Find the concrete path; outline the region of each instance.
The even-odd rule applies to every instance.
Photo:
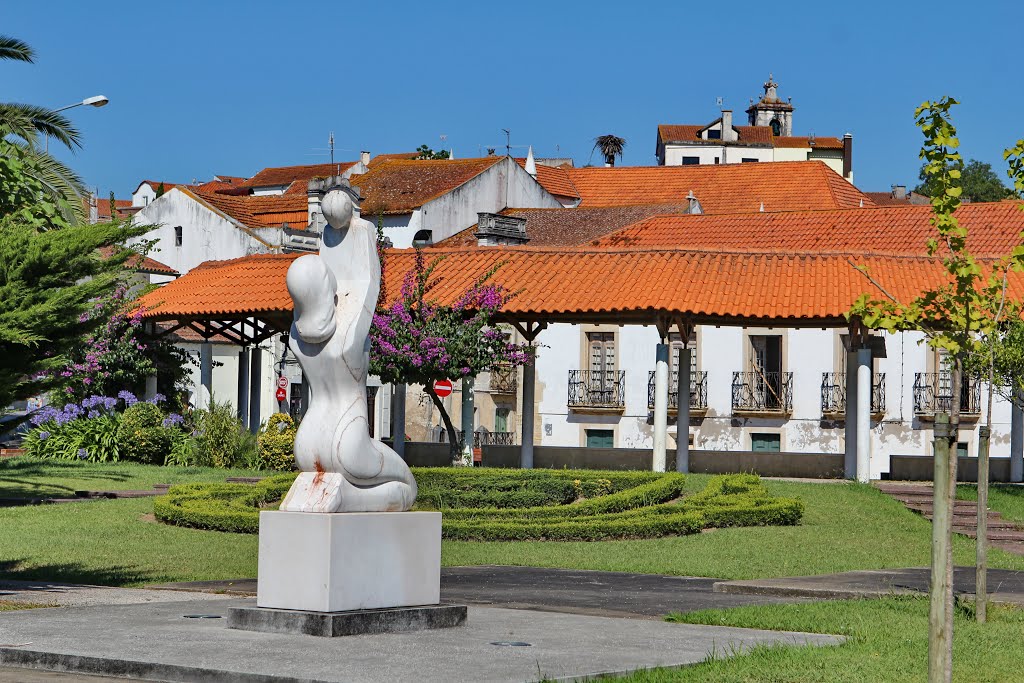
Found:
[[[137,604],[189,600],[223,600],[230,596],[206,592],[178,594],[157,590],[109,587],[47,582],[0,580],[0,600],[50,606],[72,607],[98,605]]]
[[[660,619],[670,612],[732,607],[746,605],[805,601],[801,598],[748,595],[728,595],[712,591],[716,579],[609,572],[506,566],[442,567],[441,600],[468,604],[605,616]],[[149,587],[177,590],[208,591],[238,595],[255,595],[256,585],[255,578],[223,582],[188,582],[165,584]]]
[[[714,592],[735,595],[750,595],[828,599],[873,598],[900,595],[928,593],[931,569],[922,567],[890,570],[856,571],[826,575],[738,581],[722,581],[714,583]],[[989,601],[1024,606],[1024,571],[989,569],[988,575]],[[975,576],[973,567],[956,567],[954,573],[954,590],[957,594],[974,598]]]
[[[223,616],[230,605],[253,604],[252,600],[230,599],[14,611],[0,614],[0,642],[19,647],[0,647],[0,667],[14,665],[88,673],[107,673],[135,679],[242,683],[341,681],[366,683],[404,681],[432,682],[473,681],[478,683],[565,680],[659,666],[678,666],[702,661],[712,652],[740,652],[758,643],[832,645],[842,640],[831,636],[677,624],[662,622],[471,606],[465,627],[413,633],[326,638],[227,630],[223,618],[185,618],[195,614]]]

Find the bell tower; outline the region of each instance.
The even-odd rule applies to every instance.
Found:
[[[790,100],[782,101],[777,94],[778,85],[770,72],[768,81],[763,84],[764,94],[758,102],[751,101],[751,105],[747,110],[749,126],[768,126],[772,128],[774,136],[791,136],[793,128],[792,121],[794,108]]]

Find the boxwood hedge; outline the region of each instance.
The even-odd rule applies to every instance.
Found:
[[[491,541],[528,540],[588,541],[618,538],[649,538],[696,533],[705,528],[717,527],[798,524],[805,508],[800,500],[771,497],[757,475],[725,475],[713,478],[701,493],[682,498],[684,475],[629,472],[494,471],[447,468],[414,469],[427,508],[443,510],[443,536],[449,539]],[[289,488],[295,474],[271,477],[254,486],[242,484],[189,484],[172,487],[166,496],[155,499],[155,517],[164,522],[183,526],[246,533],[258,533],[258,514],[261,509],[273,509]],[[448,507],[457,501],[466,507]],[[585,498],[581,492],[588,491],[594,495]],[[510,506],[515,502],[526,503],[522,506]]]

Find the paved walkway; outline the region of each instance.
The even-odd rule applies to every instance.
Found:
[[[931,484],[895,482],[875,482],[875,486],[884,493],[903,503],[907,508],[931,520],[933,511],[934,493]],[[1024,555],[1024,532],[1016,523],[1003,519],[999,512],[989,510],[987,518],[987,537],[991,545],[1014,554]],[[953,521],[953,532],[973,538],[977,538],[977,505],[976,501],[956,500],[954,504]]]
[[[737,653],[759,644],[834,645],[842,639],[821,635],[666,623],[654,620],[616,618],[470,606],[467,626],[422,632],[331,638],[238,631],[226,628],[224,618],[187,618],[196,614],[224,617],[229,606],[255,604],[251,599],[230,599],[13,611],[0,614],[0,642],[20,646],[0,648],[0,664],[72,669],[81,673],[112,673],[129,678],[172,681],[217,681],[221,683],[313,683],[319,681],[381,683],[397,681],[503,683],[545,680],[571,680],[661,666],[679,666],[700,662],[711,652]]]
[[[714,583],[714,591],[725,594],[824,599],[874,598],[890,596],[928,593],[930,578],[930,568],[923,567],[890,570],[856,571],[827,575],[734,581],[722,581]],[[988,574],[989,601],[1024,606],[1024,571],[989,569]],[[956,567],[954,573],[954,591],[960,595],[973,598],[975,585],[975,567]]]
[[[441,588],[442,600],[467,604],[604,616],[660,619],[670,612],[732,607],[746,605],[804,601],[799,599],[770,596],[744,595],[726,595],[712,590],[716,579],[609,572],[506,566],[442,567]],[[176,590],[205,591],[242,596],[256,595],[255,578],[222,582],[183,582],[150,587]]]

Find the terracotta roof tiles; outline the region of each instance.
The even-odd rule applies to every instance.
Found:
[[[567,172],[568,167],[553,167],[541,164],[536,165],[537,173],[536,180],[551,194],[555,196],[579,200],[579,195]],[[516,163],[521,167],[525,168],[525,158],[515,158]]]
[[[595,168],[569,168],[565,170],[582,199],[580,207],[616,206],[655,203],[679,203],[693,190],[705,213],[738,213],[759,211],[762,202],[767,212],[855,207],[873,204],[864,194],[820,161],[800,161],[740,164]]]
[[[246,185],[253,187],[259,187],[289,185],[298,181],[307,181],[314,178],[327,177],[343,173],[359,162],[338,162],[334,163],[265,168],[247,181]]]
[[[506,157],[496,157],[456,160],[391,160],[376,164],[366,173],[351,178],[352,185],[359,188],[362,199],[362,211],[365,215],[376,214],[404,214],[409,213],[436,198],[464,184],[501,161]]]
[[[304,229],[308,223],[308,206],[306,194],[262,195],[228,195],[216,192],[196,190],[193,195],[250,228],[281,227],[285,222],[295,229]]]

